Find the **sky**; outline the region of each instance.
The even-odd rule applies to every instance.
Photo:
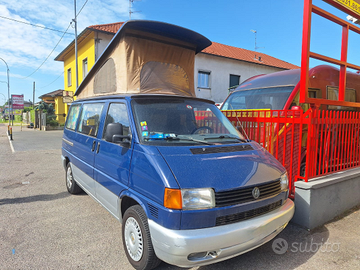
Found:
[[[200,33],[212,41],[255,51],[255,34],[252,30],[256,30],[256,43],[257,51],[280,59],[287,62],[300,66],[304,0],[259,0],[253,1],[235,0],[133,0],[131,19],[154,20],[178,25]],[[35,81],[35,102],[39,101],[38,96],[60,89],[64,89],[63,62],[54,61],[55,57],[74,39],[74,24],[70,24],[75,17],[74,10],[74,0],[64,0],[60,1],[48,0],[0,0],[0,56],[7,64],[9,68],[9,78],[10,94],[18,95],[23,94],[25,100],[33,100],[33,85]],[[92,25],[128,21],[129,17],[129,0],[76,0],[78,29],[78,35],[88,26]],[[314,14],[311,42],[311,50],[338,59],[340,52],[341,28]],[[4,104],[8,97],[7,71],[5,63],[0,58],[0,105]],[[349,59],[355,64],[360,65],[360,57],[356,49],[360,43],[360,35],[353,34],[349,39]],[[347,15],[329,5],[321,0],[313,0],[313,4],[345,20]],[[310,65],[319,64],[314,60]]]

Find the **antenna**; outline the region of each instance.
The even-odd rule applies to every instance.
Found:
[[[142,1],[140,0],[129,0],[129,20],[131,20],[131,14],[133,13],[140,12],[142,11],[132,11],[132,6],[134,1]]]
[[[255,34],[255,45],[254,50],[256,53],[257,49],[265,48],[263,47],[257,47],[257,31],[255,30],[249,30]]]

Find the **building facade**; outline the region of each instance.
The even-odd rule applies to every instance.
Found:
[[[261,74],[266,74],[289,69],[297,69],[299,67],[268,55],[244,49],[213,42],[212,45],[206,48],[195,56],[195,69],[194,73],[195,77],[196,95],[199,97],[213,100],[217,103],[222,103],[229,93],[229,89],[237,86],[249,78]]]
[[[66,110],[66,104],[63,103],[63,98],[62,100],[63,95],[63,91],[64,90],[60,89],[42,95],[38,98],[48,104],[52,104],[55,111],[56,116],[56,120],[60,123],[64,123],[66,119],[66,113],[65,108]]]

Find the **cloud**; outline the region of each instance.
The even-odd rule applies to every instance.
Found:
[[[26,76],[33,72],[46,59],[60,39],[63,34],[45,29],[28,25],[2,18],[0,18],[0,57],[6,60],[9,66],[27,71],[29,73],[22,76]],[[74,17],[74,4],[73,0],[58,1],[39,0],[35,1],[31,0],[0,0],[0,16],[33,24],[42,25],[54,29],[65,31]],[[128,20],[129,3],[128,0],[111,0],[93,1],[89,0],[77,18],[78,24],[78,34],[88,26],[98,24],[110,23]],[[63,64],[55,61],[54,58],[74,39],[73,35],[65,34],[57,47],[42,67],[40,71],[58,75],[63,70]],[[77,11],[78,13],[87,0],[77,0]],[[71,25],[67,33],[74,34],[74,30]]]

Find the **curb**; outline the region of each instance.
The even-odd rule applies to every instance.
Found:
[[[6,130],[6,134],[8,138],[10,145],[10,146],[12,153],[15,153],[14,146],[13,148],[12,140],[10,140],[10,136]]]

